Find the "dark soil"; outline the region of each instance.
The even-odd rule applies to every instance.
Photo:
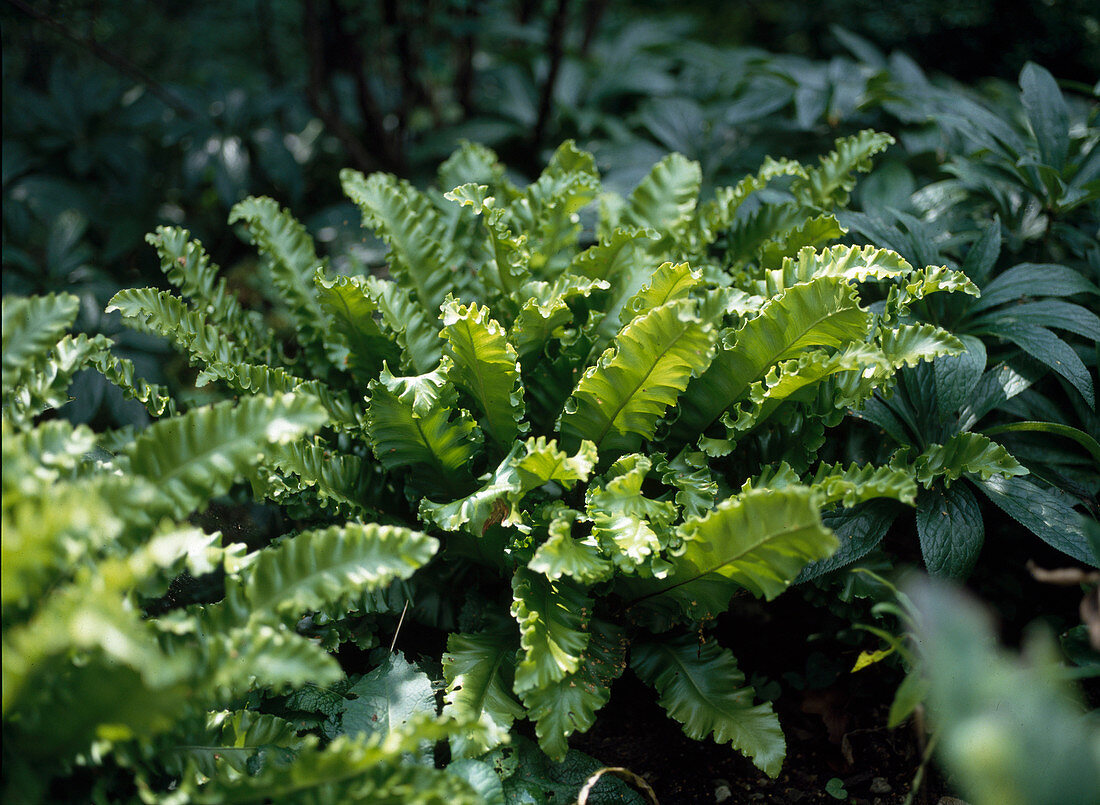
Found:
[[[857,805],[891,805],[905,801],[922,758],[918,732],[910,722],[892,730],[886,727],[887,713],[902,672],[888,663],[875,665],[854,674],[849,672],[860,649],[818,631],[832,617],[796,595],[788,594],[762,607],[751,601],[738,608],[739,617],[721,619],[714,635],[738,657],[740,666],[758,687],[777,697],[774,703],[789,746],[780,776],[773,781],[731,746],[689,739],[656,702],[655,693],[628,673],[614,685],[610,702],[588,734],[575,737],[571,744],[610,765],[624,766],[648,779],[663,805],[683,803],[853,803]],[[933,768],[927,769],[915,804],[936,803],[948,790]],[[826,791],[828,785],[840,795],[834,777],[848,794],[836,797]],[[877,647],[872,637],[864,647]]]

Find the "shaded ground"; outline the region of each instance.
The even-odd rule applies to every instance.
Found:
[[[616,683],[611,700],[588,735],[574,737],[573,745],[610,765],[623,765],[647,778],[664,805],[679,803],[853,803],[857,805],[891,805],[905,801],[922,758],[916,729],[909,723],[891,731],[884,725],[900,672],[883,664],[853,674],[848,673],[860,649],[818,631],[832,619],[794,594],[761,607],[749,601],[736,618],[724,618],[716,631],[722,643],[734,649],[741,666],[757,686],[771,695],[779,694],[774,704],[788,741],[787,758],[780,776],[772,781],[732,747],[690,740],[657,704],[654,692],[628,674]],[[948,790],[932,768],[927,770],[916,804],[935,803]]]

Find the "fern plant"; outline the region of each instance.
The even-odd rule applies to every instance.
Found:
[[[363,607],[398,612],[410,601],[412,616],[451,630],[443,660],[445,714],[479,727],[450,739],[453,758],[476,758],[503,742],[518,720],[532,721],[540,746],[552,759],[566,756],[570,734],[590,728],[615,679],[629,667],[656,690],[660,703],[690,736],[732,744],[773,777],[784,759],[783,733],[769,703],[756,703],[730,649],[696,634],[741,591],[769,599],[781,594],[808,563],[828,557],[840,544],[821,514],[883,496],[912,503],[917,488],[910,468],[829,464],[820,459],[826,430],[892,383],[898,369],[964,351],[963,343],[939,327],[872,312],[860,300],[871,285],[897,309],[930,293],[976,290],[961,273],[942,267],[915,268],[897,254],[874,247],[828,245],[844,234],[833,215],[889,138],[869,131],[843,140],[816,167],[769,159],[755,174],[699,203],[700,167],[675,153],[661,160],[627,198],[603,191],[592,157],[566,142],[532,185],[516,188],[488,149],[466,144],[439,168],[439,190],[420,191],[388,174],[342,173],[344,188],[389,250],[385,271],[354,275],[333,274],[302,226],[270,199],[246,199],[230,215],[262,253],[263,289],[291,327],[278,331],[229,295],[202,247],[180,229],[163,228],[150,238],[178,295],[151,289],[123,290],[110,302],[132,325],[173,339],[199,370],[199,381],[233,394],[311,393],[327,412],[322,435],[274,446],[249,478],[256,493],[308,512],[412,525],[441,540],[441,560]]]
[[[133,381],[127,365],[113,358],[104,339],[65,335],[78,313],[76,296],[3,299],[3,735],[5,800],[20,802],[129,799],[188,802],[258,801],[311,802],[406,796],[418,802],[481,802],[474,787],[463,779],[405,759],[422,741],[454,732],[431,711],[364,736],[348,728],[326,745],[256,706],[267,696],[341,682],[345,675],[332,655],[296,628],[302,612],[336,609],[410,575],[437,552],[437,539],[405,527],[356,522],[303,531],[255,552],[185,520],[227,490],[265,454],[302,438],[328,421],[324,406],[306,391],[244,397],[163,419],[140,433],[94,434],[89,428],[40,416],[62,402],[73,371],[95,365],[158,413],[170,407],[161,390]],[[171,583],[180,574],[212,579],[225,590],[221,601],[151,616]]]

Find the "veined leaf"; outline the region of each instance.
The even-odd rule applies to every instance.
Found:
[[[975,480],[976,484],[990,500],[1006,513],[1056,549],[1092,567],[1098,567],[1098,558],[1092,551],[1084,528],[1085,520],[1072,508],[1071,501],[1054,490],[1046,489],[1024,478],[991,476]]]
[[[1078,272],[1061,265],[1023,263],[1000,274],[983,288],[981,297],[968,311],[973,314],[1025,296],[1063,297],[1084,294],[1095,298],[1100,292],[1096,285],[1088,281]]]
[[[850,192],[855,186],[855,173],[865,173],[871,169],[871,157],[895,142],[893,136],[868,129],[846,138],[836,139],[833,152],[821,158],[818,167],[807,169],[805,178],[798,175],[792,183],[790,190],[801,204],[818,209],[827,210],[847,204]]]
[[[556,441],[541,436],[529,438],[524,444],[525,454],[513,460],[513,464],[523,482],[524,488],[529,490],[549,482],[555,482],[570,490],[577,481],[586,481],[595,466],[597,459],[595,445],[586,440],[582,442],[576,454],[572,456],[558,449]]]
[[[394,732],[402,730],[417,716],[434,716],[436,712],[435,696],[431,681],[426,674],[404,658],[399,651],[387,655],[380,665],[365,675],[348,690],[347,694],[357,698],[343,699],[340,733],[361,737],[378,736],[384,739]]]
[[[320,303],[329,314],[334,325],[334,338],[330,343],[347,350],[347,365],[358,378],[365,381],[375,377],[386,361],[396,362],[399,356],[398,347],[388,335],[383,333],[374,317],[379,308],[364,279],[358,277],[340,276],[328,280],[320,270],[313,276]]]
[[[933,363],[937,397],[937,406],[942,414],[951,414],[964,406],[970,399],[986,367],[987,355],[984,344],[975,336],[966,335],[958,337],[965,347],[965,352],[954,355],[939,356]]]
[[[1000,323],[1010,326],[1017,322],[1068,331],[1091,341],[1100,341],[1100,317],[1083,306],[1058,300],[1045,299],[1039,301],[1016,304],[985,313],[972,321],[970,326],[976,329],[983,329],[988,326]]]
[[[624,672],[627,640],[625,633],[614,625],[595,619],[590,624],[591,637],[577,670],[564,678],[544,687],[535,688],[524,693],[523,702],[528,711],[528,717],[535,721],[540,748],[553,760],[562,761],[568,751],[568,737],[575,732],[585,732],[594,724],[597,711],[605,705],[610,697],[610,684]]]
[[[79,306],[78,297],[68,294],[52,294],[27,298],[3,297],[3,317],[2,356],[3,392],[5,398],[11,390],[22,383],[26,374],[33,369],[37,360],[44,358],[73,324],[76,318]]]
[[[505,740],[515,719],[524,717],[524,709],[511,693],[513,683],[517,640],[513,631],[482,631],[476,634],[453,634],[448,637],[447,651],[443,656],[443,674],[447,684],[443,715],[462,721],[479,723],[483,730],[457,734],[450,740],[453,757],[477,757]]]
[[[649,439],[653,437],[657,422],[685,389],[691,376],[700,374],[711,360],[716,333],[709,323],[702,322],[695,316],[693,304],[688,300],[679,300],[665,304],[634,320],[621,331],[614,344],[582,377],[566,406],[561,422],[562,433],[574,438],[590,439],[599,447],[608,435],[634,433]]]
[[[674,264],[667,262],[657,268],[647,284],[630,298],[619,311],[619,322],[621,327],[638,316],[646,313],[670,301],[689,298],[693,289],[699,286],[702,280],[701,272],[692,270],[687,263]]]
[[[611,578],[614,568],[611,562],[604,557],[594,539],[590,537],[582,540],[575,539],[572,535],[572,525],[580,513],[571,509],[564,509],[548,524],[549,536],[538,548],[528,564],[528,568],[555,581],[566,576],[586,586]]]
[[[1059,171],[1064,169],[1070,146],[1070,128],[1068,111],[1060,89],[1050,72],[1038,65],[1028,62],[1020,73],[1021,100],[1031,128],[1039,148],[1040,156],[1044,163]]]
[[[618,226],[648,227],[662,233],[674,233],[685,225],[696,208],[701,181],[701,170],[698,163],[687,159],[681,155],[673,153],[661,160],[632,192],[618,222]]]
[[[367,288],[375,300],[382,315],[383,328],[392,334],[402,350],[402,368],[411,368],[417,372],[428,372],[438,364],[442,351],[436,315],[429,316],[424,307],[411,297],[408,289],[395,282],[380,280],[372,275],[366,279]]]
[[[443,324],[442,335],[448,342],[447,353],[454,363],[448,374],[452,381],[469,393],[484,413],[484,429],[499,447],[507,449],[519,434],[524,421],[524,400],[516,352],[507,341],[504,329],[490,317],[488,308],[473,304],[466,306],[449,297],[442,306],[441,320]]]
[[[126,289],[119,292],[109,301],[106,312],[119,311],[124,318],[124,323],[167,337],[185,350],[193,362],[197,360],[203,364],[221,363],[234,365],[248,362],[242,347],[234,342],[207,321],[201,313],[189,310],[180,299],[169,292],[145,288],[141,289]]]
[[[252,358],[258,359],[265,355],[274,342],[274,335],[257,314],[243,309],[235,296],[230,293],[224,278],[218,276],[219,267],[212,263],[199,241],[190,239],[190,232],[182,228],[161,226],[153,233],[146,236],[146,242],[155,247],[161,262],[161,267],[168,280],[185,296],[192,300],[192,309],[205,316],[219,329],[225,332],[235,341],[247,347]]]
[[[745,684],[745,676],[738,668],[732,654],[712,640],[700,644],[693,634],[651,642],[636,643],[632,649],[631,667],[641,679],[658,690],[660,704],[673,718],[683,724],[685,733],[697,741],[711,736],[719,744],[728,743],[751,758],[756,766],[773,778],[778,776],[786,751],[785,741],[778,720],[769,704],[753,705],[754,690]]]
[[[325,316],[317,298],[318,294],[312,280],[318,266],[322,265],[315,252],[312,239],[302,224],[270,198],[250,197],[235,205],[230,212],[229,224],[245,221],[251,241],[266,258],[271,281],[295,324],[300,339],[307,344],[319,344],[323,341]]]
[[[380,588],[397,579],[406,579],[433,556],[439,545],[437,540],[422,533],[394,526],[350,523],[321,530],[304,532],[260,552],[243,574],[242,591],[254,618],[276,616],[296,620],[302,613],[325,609],[336,609],[364,592]]]
[[[916,521],[921,550],[927,569],[931,574],[965,579],[973,567],[981,550],[984,539],[984,523],[978,503],[971,489],[965,484],[955,484],[945,489],[935,485],[921,492],[917,504]]]
[[[648,457],[633,453],[616,461],[607,472],[608,479],[601,487],[591,486],[586,495],[587,514],[593,525],[592,535],[623,573],[662,576],[670,570],[668,564],[658,556],[659,552],[669,547],[670,538],[669,529],[677,513],[673,502],[652,500],[641,493],[642,485],[653,465]]]
[[[1072,347],[1047,328],[1016,321],[998,321],[981,329],[981,332],[1003,338],[1017,345],[1025,352],[1044,363],[1071,383],[1080,394],[1087,405],[1094,410],[1096,397],[1092,377],[1088,369]]]
[[[917,481],[928,489],[936,477],[944,477],[946,486],[966,474],[979,476],[983,481],[995,476],[1008,477],[1028,474],[1027,470],[1002,446],[977,433],[962,432],[955,435],[942,445],[932,445],[912,461],[912,467]],[[890,463],[894,466],[905,463],[904,453],[900,452]]]
[[[768,299],[798,283],[807,282],[820,277],[839,277],[850,282],[861,282],[886,279],[906,275],[913,271],[912,266],[896,252],[871,246],[851,246],[837,245],[818,251],[811,247],[805,247],[798,250],[797,258],[784,257],[781,268],[764,271],[763,278],[752,285],[752,291]]]
[[[853,341],[863,342],[871,322],[869,314],[860,307],[854,290],[840,278],[828,277],[792,287],[767,302],[758,315],[733,333],[728,333],[709,368],[689,384],[688,391],[681,399],[681,414],[676,426],[677,434],[700,434],[728,408],[744,396],[753,382],[761,378],[772,365],[795,356],[803,349],[815,346],[842,347]]]
[[[466,413],[461,411],[452,419],[453,391],[440,403],[419,413],[412,402],[406,402],[379,381],[370,381],[370,401],[366,418],[366,428],[374,454],[386,468],[413,467],[434,481],[447,487],[464,487],[469,474],[469,462],[477,452],[479,431]]]
[[[781,490],[755,489],[725,500],[704,516],[689,519],[678,529],[684,541],[683,553],[672,560],[673,569],[666,578],[633,580],[627,589],[634,598],[632,605],[667,609],[672,604],[692,617],[708,613],[715,615],[725,611],[735,586],[744,587],[754,594],[771,600],[784,591],[807,563],[828,557],[839,545],[831,531],[823,526],[813,490],[804,486],[791,486]]]
[[[512,579],[513,601],[511,612],[520,628],[522,657],[516,669],[514,689],[521,697],[532,690],[546,687],[578,669],[581,657],[588,644],[590,635],[584,629],[592,602],[568,582],[552,582],[525,569],[518,569]]]
[[[452,242],[429,199],[407,182],[389,174],[375,173],[367,177],[356,171],[345,169],[339,174],[344,191],[360,208],[363,216],[363,225],[373,230],[390,245],[391,270],[394,276],[407,280],[415,290],[419,302],[432,317],[437,313],[452,278],[453,265],[442,244]]]
[[[270,398],[254,397],[243,399],[236,406],[230,401],[191,411],[185,415],[156,422],[140,434],[126,452],[131,472],[149,481],[157,488],[166,511],[176,517],[186,516],[213,497],[225,492],[235,480],[261,459],[267,444],[290,441],[326,422],[324,411],[314,398],[304,395],[286,394]]]

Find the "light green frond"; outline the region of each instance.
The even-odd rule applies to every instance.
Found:
[[[896,141],[891,135],[867,129],[851,136],[837,139],[833,151],[821,158],[818,167],[807,169],[805,178],[801,177],[796,178],[790,188],[796,199],[805,206],[826,211],[848,203],[850,191],[854,188],[856,181],[855,173],[867,173],[872,167],[871,157],[884,150]]]
[[[549,524],[549,536],[539,547],[528,564],[528,568],[544,575],[552,581],[566,576],[585,586],[608,580],[612,575],[614,568],[611,562],[603,557],[595,540],[590,537],[579,540],[572,537],[572,525],[580,513],[570,509],[562,509]]]
[[[733,269],[743,268],[746,264],[758,262],[761,252],[768,248],[769,244],[783,243],[800,227],[805,223],[805,209],[793,202],[778,204],[767,204],[740,216],[733,221],[725,233],[726,261]]]
[[[461,721],[479,723],[483,729],[456,734],[451,740],[452,756],[457,757],[476,757],[505,741],[515,719],[524,717],[524,709],[512,694],[518,640],[515,632],[509,629],[480,632],[475,634],[451,634],[447,641],[447,650],[442,659],[444,678],[447,684],[443,714]]]
[[[663,483],[678,490],[674,499],[686,517],[691,517],[701,515],[712,508],[716,500],[718,492],[718,484],[712,474],[705,455],[685,448],[670,461],[662,454],[657,454],[655,467]]]
[[[902,467],[911,466],[917,481],[928,489],[936,478],[943,477],[946,485],[966,474],[975,475],[984,481],[994,476],[1007,477],[1027,475],[1028,471],[1002,446],[977,433],[963,432],[953,436],[942,445],[933,445],[910,462],[901,450],[892,460],[890,464]]]
[[[447,376],[447,364],[443,363],[433,370],[420,375],[410,376],[396,376],[391,373],[388,367],[384,367],[377,382],[383,386],[400,401],[409,407],[412,412],[419,416],[426,416],[435,408],[452,405],[455,398],[454,388]]]
[[[439,545],[437,540],[422,533],[405,528],[374,524],[349,523],[345,525],[304,532],[261,551],[243,573],[239,583],[253,619],[277,618],[292,624],[304,613],[320,610],[337,610],[365,592],[381,588],[395,580],[408,578],[434,555]]]
[[[135,376],[135,368],[132,361],[116,356],[106,348],[91,358],[92,365],[110,382],[119,388],[127,399],[133,399],[143,404],[148,412],[153,416],[158,417],[166,414],[173,415],[177,412],[175,402],[171,397],[168,389],[158,384],[150,383],[143,379]]]
[[[783,176],[805,176],[805,169],[797,162],[786,159],[774,160],[767,156],[761,169],[755,174],[747,175],[732,187],[721,187],[716,189],[714,199],[704,203],[697,218],[698,235],[700,242],[697,247],[703,247],[714,242],[722,232],[730,227],[743,203],[751,194],[764,188],[774,179]]]
[[[157,489],[166,513],[179,517],[187,516],[211,498],[227,491],[232,483],[261,459],[267,446],[292,440],[325,423],[324,411],[315,399],[306,395],[285,394],[274,397],[249,397],[235,405],[230,401],[191,411],[184,415],[156,422],[140,434],[126,451],[131,472],[147,480]]]
[[[452,409],[454,391],[436,406],[425,408],[419,414],[413,402],[405,401],[379,381],[370,381],[370,401],[366,416],[366,429],[375,457],[389,470],[402,467],[412,467],[424,480],[440,484],[446,489],[468,488],[469,464],[478,451],[481,435],[475,423],[465,411]]]
[[[546,269],[562,269],[567,263],[556,259],[559,254],[575,245],[581,229],[576,213],[595,199],[600,187],[599,179],[591,156],[578,151],[568,142],[560,147],[548,166],[533,184],[528,186],[505,210],[504,222],[518,231],[528,233],[531,256],[531,269],[540,277],[550,279],[557,273]]]
[[[110,343],[102,334],[91,338],[82,333],[75,336],[67,335],[56,342],[47,354],[38,357],[27,371],[21,373],[21,382],[13,388],[4,390],[3,418],[19,427],[29,427],[37,416],[50,409],[59,408],[69,401],[68,390],[74,375],[109,348]]]
[[[419,514],[421,521],[428,524],[433,524],[446,531],[456,531],[463,529],[477,537],[481,537],[489,526],[500,523],[510,526],[522,524],[522,515],[515,506],[524,491],[518,474],[513,465],[514,460],[523,446],[517,443],[511,453],[502,461],[493,474],[484,479],[483,485],[471,494],[446,503],[436,503],[426,499],[421,500]]]
[[[646,313],[670,301],[689,298],[693,290],[702,284],[702,273],[691,269],[687,263],[674,264],[669,261],[659,266],[647,283],[625,303],[619,312],[619,325],[623,326],[638,316]]]
[[[329,500],[342,504],[361,514],[374,514],[373,510],[365,502],[368,495],[368,477],[365,473],[362,458],[333,450],[317,437],[311,441],[302,440],[274,446],[267,453],[265,463],[287,475],[296,476],[298,480],[288,491],[299,491],[305,488],[313,488],[322,502]],[[265,473],[262,467],[256,473],[261,476]]]
[[[9,424],[5,423],[3,433],[4,466],[14,468],[18,461],[19,471],[4,479],[5,494],[29,482],[23,475],[28,474],[33,475],[35,484],[26,491],[33,492],[38,483],[52,483],[62,479],[73,479],[84,462],[86,457],[96,446],[96,434],[84,425],[74,426],[66,420],[60,419],[44,422],[29,430],[13,432]]]
[[[479,144],[462,141],[459,146],[446,161],[441,164],[437,172],[438,186],[442,188],[453,188],[466,183],[486,185],[491,188],[502,187],[505,191],[512,186],[504,178],[504,168],[494,151]]]
[[[339,174],[344,191],[361,209],[364,226],[374,230],[390,247],[391,274],[413,287],[417,299],[431,317],[435,317],[452,281],[453,261],[443,245],[452,242],[438,214],[427,197],[406,181],[385,173],[375,173],[366,178],[357,171],[346,169]]]
[[[589,641],[590,634],[583,630],[593,603],[568,581],[552,582],[525,569],[518,569],[512,579],[513,601],[511,612],[520,629],[522,654],[516,670],[514,689],[521,696],[532,690],[545,687],[576,671]]]
[[[817,505],[823,509],[839,504],[845,507],[851,507],[870,499],[881,498],[891,498],[913,506],[917,492],[916,482],[910,472],[896,467],[852,464],[846,468],[839,464],[821,463],[811,475],[801,479],[787,463],[783,462],[742,484],[741,493],[754,489],[780,489],[791,486],[807,486],[813,491]]]
[[[567,304],[570,299],[587,298],[597,291],[606,291],[610,286],[606,281],[591,279],[569,274],[560,275],[553,283],[533,281],[526,284],[520,293],[528,298],[521,307],[507,336],[520,358],[524,357],[544,347],[551,338],[561,336],[563,327],[573,321],[573,313]]]
[[[312,239],[302,224],[272,199],[263,197],[250,197],[235,205],[230,212],[229,223],[245,222],[251,240],[265,258],[271,282],[295,324],[299,339],[307,344],[319,344],[323,342],[325,316],[318,300],[318,294],[313,282],[315,271],[324,263],[317,257]]]
[[[353,276],[337,276],[329,279],[319,270],[313,278],[321,305],[329,315],[334,327],[326,333],[326,343],[331,351],[334,346],[347,351],[347,366],[357,378],[364,382],[376,376],[385,361],[398,362],[400,349],[391,334],[383,333],[375,317],[379,308],[364,278]]]
[[[221,363],[235,365],[248,361],[244,349],[207,321],[205,316],[189,309],[180,299],[169,292],[149,288],[121,290],[109,302],[105,312],[120,311],[125,324],[166,337],[188,353],[190,359],[204,364]]]
[[[72,326],[76,318],[79,306],[78,297],[68,294],[51,294],[26,298],[4,296],[3,301],[2,370],[4,395],[22,383],[26,377],[49,352]]]
[[[728,408],[747,394],[751,384],[763,377],[770,367],[782,361],[797,357],[802,350],[811,347],[843,348],[852,342],[862,342],[868,333],[872,317],[860,307],[855,291],[840,277],[826,277],[793,286],[767,302],[756,317],[751,319],[734,332],[727,333],[710,367],[699,377],[692,380],[681,400],[681,415],[675,427],[686,438],[702,432]]]
[[[754,383],[750,388],[748,398],[721,418],[729,430],[728,438],[734,439],[738,433],[748,431],[767,419],[781,403],[804,392],[807,387],[819,384],[831,377],[849,372],[856,373],[872,387],[875,380],[892,373],[892,367],[881,350],[872,344],[855,343],[836,353],[821,349],[810,350],[795,358],[773,366],[763,380]]]
[[[641,679],[655,688],[659,695],[659,703],[673,718],[683,724],[685,734],[698,741],[711,736],[719,744],[728,743],[751,758],[756,766],[773,778],[777,777],[785,757],[786,747],[782,730],[770,704],[753,705],[754,690],[749,687],[732,654],[711,639],[701,644],[693,634],[675,638],[635,644],[632,648],[631,666]]]
[[[264,324],[258,314],[243,309],[235,296],[231,294],[224,278],[218,276],[219,267],[211,262],[201,243],[190,239],[190,231],[181,228],[161,226],[146,236],[146,242],[155,247],[160,259],[161,269],[170,283],[179,289],[181,294],[190,299],[192,309],[203,315],[219,329],[230,335],[234,341],[246,346],[253,361],[261,359],[273,345],[274,335]]]
[[[803,248],[817,249],[844,236],[848,230],[840,224],[832,214],[823,214],[809,218],[799,225],[782,233],[764,243],[759,252],[759,265],[764,266],[781,265],[784,260],[796,257]]]
[[[901,280],[896,287],[891,289],[885,306],[884,317],[888,320],[894,316],[903,317],[908,315],[913,302],[933,293],[946,292],[951,293],[960,292],[976,297],[980,295],[979,289],[963,272],[949,269],[943,266],[928,266]]]
[[[717,334],[711,324],[697,319],[692,301],[678,299],[635,319],[621,331],[610,348],[584,373],[567,403],[561,421],[562,434],[572,438],[592,440],[598,448],[609,435],[637,434],[652,439],[658,421],[677,400],[693,375],[698,376],[710,363]]]
[[[654,501],[642,494],[642,486],[653,465],[649,458],[638,454],[633,454],[617,460],[608,471],[608,480],[601,486],[591,486],[586,495],[586,512],[593,525],[592,535],[600,546],[613,560],[620,571],[630,574],[650,575],[664,577],[670,568],[657,554],[669,546],[671,524],[677,513],[673,501]]]
[[[467,782],[445,771],[404,762],[402,755],[411,748],[395,742],[364,741],[341,736],[321,750],[314,740],[307,739],[299,750],[293,764],[268,764],[255,774],[242,776],[237,779],[214,778],[193,793],[190,801],[202,805],[239,805],[272,802],[288,805],[340,805],[353,802],[404,803],[411,805],[480,805],[482,799]],[[416,725],[426,736],[429,732],[420,725]]]
[[[582,441],[577,453],[572,456],[558,449],[556,440],[548,440],[543,436],[529,438],[524,444],[525,453],[512,461],[525,489],[530,490],[549,482],[555,482],[570,490],[576,482],[586,482],[596,463],[597,455],[595,445],[589,441]]]
[[[524,423],[523,387],[520,378],[517,353],[507,341],[505,330],[490,316],[488,308],[476,304],[462,305],[449,296],[442,306],[441,319],[443,326],[441,335],[447,340],[447,353],[454,363],[448,371],[449,378],[473,398],[483,413],[483,429],[501,448],[508,449],[519,434]]]
[[[689,221],[696,208],[701,181],[701,170],[699,164],[673,152],[658,162],[630,195],[616,226],[644,228],[649,227],[661,233],[675,233]]]
[[[344,675],[334,657],[317,644],[281,626],[277,627],[264,623],[253,623],[246,626],[236,625],[229,619],[217,622],[214,628],[200,617],[200,627],[205,629],[204,639],[197,642],[199,654],[193,674],[195,690],[216,707],[230,706],[252,690],[262,689],[276,694],[310,685],[330,685],[342,679]]]
[[[751,291],[769,298],[800,282],[806,282],[819,277],[839,277],[849,282],[864,282],[868,280],[879,280],[908,275],[913,271],[912,266],[895,252],[870,246],[851,246],[837,245],[818,251],[810,247],[801,248],[796,258],[784,257],[781,268],[764,271],[763,279],[752,284]]]
[[[883,351],[893,367],[914,366],[923,361],[930,361],[939,356],[956,355],[966,352],[966,347],[960,339],[943,329],[930,324],[918,324],[914,325],[900,325],[892,329],[883,329],[880,333],[880,341]]]
[[[625,671],[627,640],[625,633],[614,625],[595,619],[590,624],[591,637],[576,671],[559,680],[544,687],[535,688],[524,693],[523,702],[528,711],[528,717],[534,721],[540,748],[554,761],[563,761],[569,749],[568,738],[575,732],[585,733],[595,722],[596,714],[610,699],[610,685]]]
[[[609,235],[602,237],[598,243],[579,253],[573,260],[569,269],[569,273],[597,280],[613,281],[631,266],[640,260],[645,253],[660,237],[656,229],[641,227],[617,227]]]
[[[638,593],[633,605],[666,609],[673,602],[689,617],[723,612],[736,585],[771,600],[785,590],[806,564],[829,556],[840,544],[832,532],[822,524],[814,491],[804,486],[790,486],[778,490],[754,489],[721,502],[714,510],[702,516],[688,519],[678,528],[684,542],[682,554],[672,559],[673,570],[664,579],[640,579],[627,585],[631,594]]]
[[[430,317],[424,307],[412,298],[409,290],[396,282],[383,280],[370,275],[366,281],[368,291],[374,299],[382,316],[383,329],[392,335],[402,350],[401,368],[425,373],[438,365],[442,350],[442,343],[439,337],[438,319],[434,312]]]

